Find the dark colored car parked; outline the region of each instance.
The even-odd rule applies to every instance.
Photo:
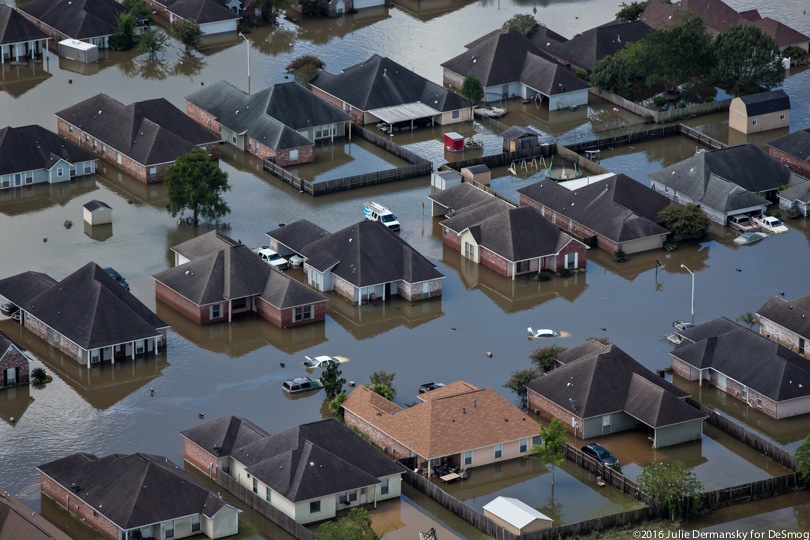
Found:
[[[593,443],[582,447],[582,451],[587,455],[608,466],[611,466],[618,463],[618,459],[609,451],[598,443]]]

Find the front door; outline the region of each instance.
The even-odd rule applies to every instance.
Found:
[[[7,368],[4,372],[4,385],[7,386],[15,385],[17,381],[17,368],[13,367],[11,368]]]

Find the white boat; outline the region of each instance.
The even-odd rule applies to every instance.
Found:
[[[757,217],[752,217],[753,221],[760,226],[763,231],[768,233],[775,234],[783,233],[788,231],[788,229],[778,218],[771,216],[761,216]]]
[[[479,116],[491,118],[498,118],[504,116],[507,112],[505,108],[492,106],[479,106],[474,108],[474,114]]]

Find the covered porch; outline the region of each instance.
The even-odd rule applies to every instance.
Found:
[[[43,53],[47,48],[47,43],[50,38],[42,38],[40,39],[23,41],[21,42],[0,44],[0,64],[4,64],[8,62],[19,63],[26,63],[30,60],[42,59]]]
[[[370,118],[366,118],[365,124],[377,122],[377,127],[382,131],[389,133],[396,131],[407,130],[412,130],[418,127],[435,125],[435,119],[441,112],[421,102],[411,103],[374,109],[365,112]]]

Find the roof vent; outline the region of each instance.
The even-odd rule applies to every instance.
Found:
[[[466,407],[463,407],[462,410],[463,414],[466,415]]]
[[[383,75],[383,77],[387,77],[387,68],[384,68]]]

